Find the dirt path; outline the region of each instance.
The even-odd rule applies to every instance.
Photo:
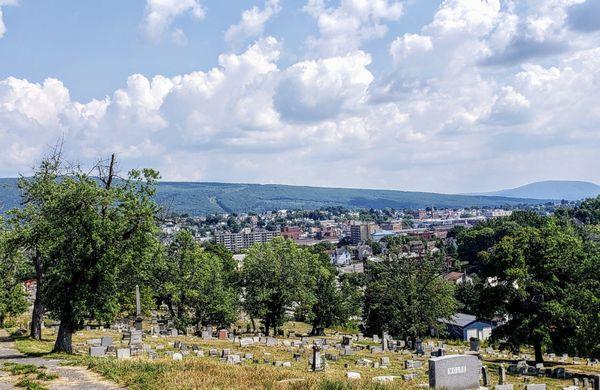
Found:
[[[95,390],[124,389],[114,383],[104,379],[99,375],[90,371],[83,367],[64,366],[60,366],[60,360],[35,357],[28,357],[17,350],[15,345],[5,330],[0,329],[0,366],[7,362],[11,362],[23,364],[30,364],[47,367],[49,373],[59,374],[59,378],[48,383],[47,386],[52,390],[74,389]],[[0,371],[0,390],[15,389],[14,382],[15,377],[4,371]]]

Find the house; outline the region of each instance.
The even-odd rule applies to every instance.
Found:
[[[463,313],[458,313],[449,319],[441,319],[438,321],[446,325],[448,333],[451,338],[459,338],[467,342],[471,338],[477,338],[480,340],[487,340],[491,335],[493,326],[490,322],[482,320],[478,320],[476,316]]]
[[[472,282],[472,278],[467,275],[466,273],[458,272],[450,272],[444,276],[444,279],[458,285],[459,284],[466,282]]]
[[[361,261],[365,260],[368,257],[373,255],[373,253],[372,249],[370,245],[359,245],[357,248],[357,259]]]
[[[331,252],[330,255],[331,262],[333,265],[340,266],[346,266],[351,264],[352,255],[351,254],[346,248],[337,248],[337,249]]]

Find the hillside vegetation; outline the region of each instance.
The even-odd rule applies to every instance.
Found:
[[[351,189],[280,185],[216,183],[160,182],[157,189],[156,201],[168,211],[196,215],[212,213],[247,212],[260,212],[279,209],[298,209],[311,210],[327,207],[342,206],[348,208],[393,208],[400,209],[409,208],[414,209],[434,206],[441,208],[456,208],[472,206],[494,206],[543,203],[543,200],[538,200],[492,196],[451,195],[434,193],[385,190]],[[15,179],[0,179],[0,210],[4,211],[19,205],[19,197]]]

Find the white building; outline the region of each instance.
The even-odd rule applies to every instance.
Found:
[[[440,322],[446,324],[449,335],[454,338],[460,338],[465,341],[467,341],[471,338],[476,338],[483,341],[488,339],[491,335],[493,327],[491,323],[477,319],[477,317],[473,315],[462,313],[458,313],[449,319],[441,319]]]

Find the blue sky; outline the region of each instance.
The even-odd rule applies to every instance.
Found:
[[[493,190],[545,179],[599,180],[598,165],[600,78],[600,3],[596,0],[291,0],[242,1],[178,0],[80,1],[0,0],[0,149],[0,177],[26,173],[57,139],[64,136],[67,154],[71,160],[87,162],[117,151],[124,169],[143,166],[157,167],[165,179],[275,183],[456,192]]]

